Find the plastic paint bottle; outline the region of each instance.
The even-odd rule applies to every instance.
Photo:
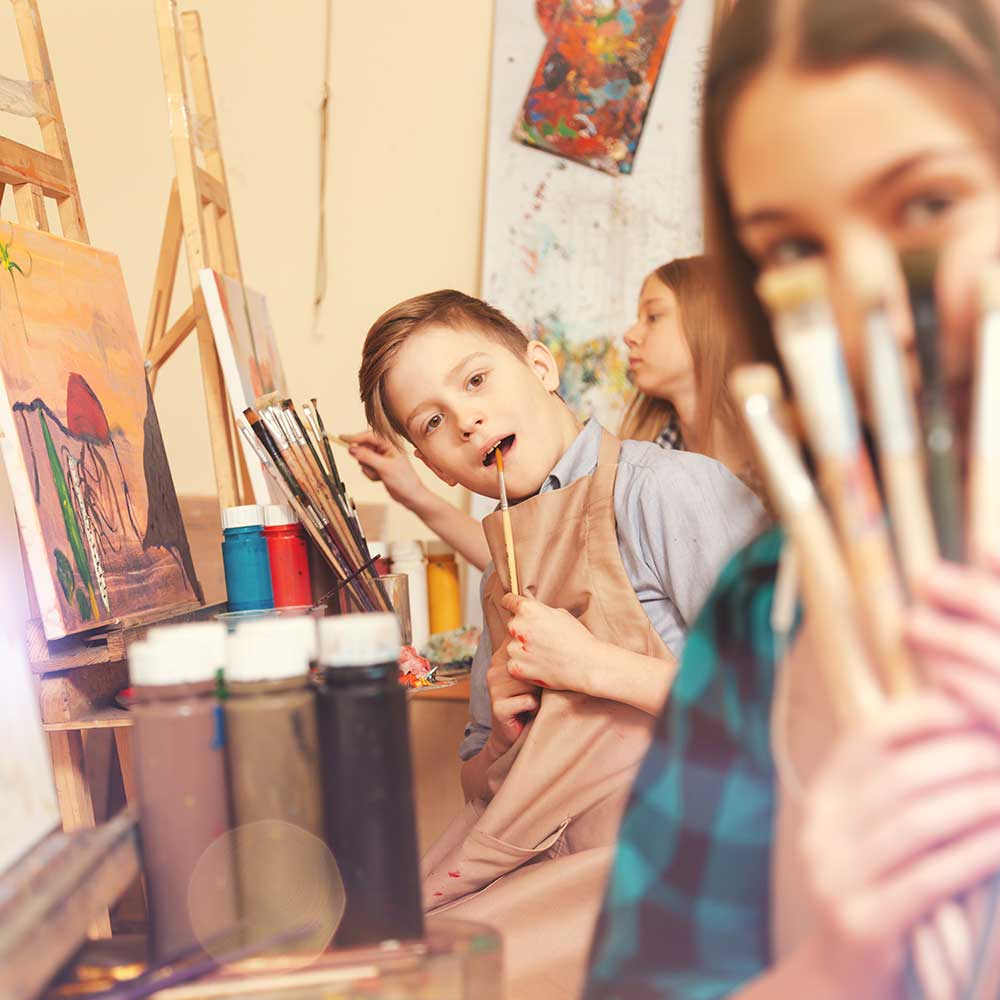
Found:
[[[392,572],[406,574],[409,579],[409,600],[412,629],[412,644],[418,652],[425,647],[430,633],[428,607],[427,569],[421,542],[414,540],[392,542],[389,546],[392,565]]]
[[[153,959],[163,959],[198,943],[189,909],[189,890],[196,865],[210,844],[230,827],[224,760],[225,732],[221,706],[216,698],[217,673],[225,666],[226,632],[223,624],[205,622],[151,629],[148,640],[131,645],[128,654],[134,721],[133,753],[140,806],[140,832],[149,903]],[[198,918],[199,929],[217,934],[233,929],[236,921],[236,905],[231,871],[213,873],[214,888]]]
[[[253,611],[274,608],[267,544],[263,536],[262,509],[258,504],[226,508],[223,512],[223,557],[229,611]]]
[[[281,932],[296,901],[287,898],[292,887],[303,883],[302,832],[322,838],[322,801],[320,784],[315,690],[309,679],[309,665],[316,651],[316,623],[311,617],[283,617],[244,621],[228,639],[225,710],[227,767],[235,833],[236,881],[238,889],[239,915],[248,942],[268,940]],[[266,827],[265,837],[251,825],[276,820]]]
[[[280,608],[308,606],[312,605],[312,592],[308,552],[305,531],[290,508],[285,505],[269,505],[264,508],[264,525],[263,534],[267,547],[274,607]]]
[[[446,543],[434,541],[428,543],[427,578],[429,617],[429,630],[431,635],[458,629],[462,626],[459,574],[454,551]]]
[[[413,800],[408,717],[405,690],[398,682],[399,632],[396,616],[383,612],[323,618],[319,624],[319,659],[321,678],[318,693],[318,710],[325,826],[328,845],[338,863],[347,895],[345,915],[334,943],[349,946],[423,937],[423,919]]]

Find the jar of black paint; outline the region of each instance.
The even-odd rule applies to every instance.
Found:
[[[413,796],[409,732],[405,688],[398,682],[399,632],[395,615],[372,613],[327,617],[319,622],[320,667],[318,701],[319,735],[326,839],[341,872],[346,894],[346,911],[334,942],[343,947],[420,938],[424,934]]]

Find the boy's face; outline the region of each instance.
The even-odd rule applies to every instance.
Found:
[[[538,341],[531,342],[523,359],[474,329],[457,330],[444,326],[431,326],[408,338],[398,353],[385,381],[387,403],[414,445],[418,456],[444,481],[493,498],[500,496],[494,459],[485,465],[483,460],[498,441],[503,441],[505,483],[509,499],[517,500],[534,494],[577,434],[580,426],[555,394],[560,378],[553,355]]]

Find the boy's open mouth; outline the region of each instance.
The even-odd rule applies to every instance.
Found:
[[[498,450],[505,455],[513,445],[515,440],[515,435],[511,434],[503,438],[495,444],[488,450],[483,459],[483,465],[488,468],[495,463],[495,457]]]

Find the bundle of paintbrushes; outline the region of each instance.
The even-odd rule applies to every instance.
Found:
[[[856,278],[865,312],[863,327],[866,411],[875,442],[885,507],[862,431],[822,266],[811,261],[764,276],[757,291],[771,315],[776,343],[795,401],[798,421],[790,419],[777,370],[761,365],[739,368],[730,379],[774,504],[795,553],[807,629],[812,630],[820,674],[840,723],[850,725],[919,683],[919,668],[903,641],[904,610],[939,557],[983,563],[1000,530],[1000,466],[991,437],[1000,424],[1000,268],[983,276],[975,409],[970,422],[968,491],[962,483],[962,449],[938,357],[938,319],[933,289],[936,254],[920,251],[904,254],[901,263],[908,285],[920,378],[919,396],[913,392],[905,357],[894,334],[884,295],[892,275],[880,283],[878,260],[861,266]],[[996,952],[978,947],[1000,922],[984,915],[994,909],[991,890],[981,890],[960,903],[943,904],[912,936],[914,970],[926,997],[995,997],[997,968],[978,968],[974,957]],[[812,456],[816,483],[789,428],[791,422],[800,425]]]
[[[258,408],[246,408],[240,429],[333,571],[340,586],[358,611],[392,611],[389,599],[375,568],[354,502],[348,495],[337,468],[330,442],[315,400],[302,406],[303,421],[291,400],[279,400],[266,397],[258,401]]]

